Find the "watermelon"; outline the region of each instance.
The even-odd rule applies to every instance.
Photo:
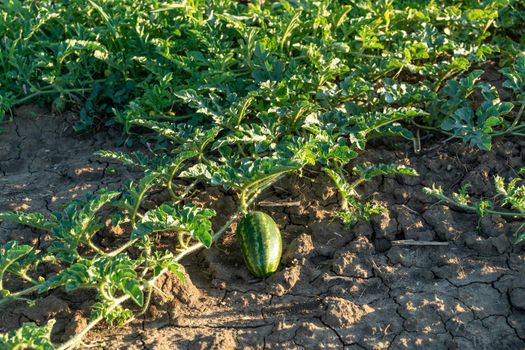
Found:
[[[277,270],[281,258],[282,250],[282,241],[280,232],[278,227],[274,220],[268,215],[262,212],[254,211],[249,213],[242,219],[237,228],[236,235],[238,241],[241,247],[245,263],[252,274],[260,278],[268,276]]]

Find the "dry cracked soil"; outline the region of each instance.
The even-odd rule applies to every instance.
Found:
[[[431,136],[423,140],[422,153],[415,155],[411,144],[390,139],[374,142],[360,159],[370,162],[400,162],[418,169],[419,177],[391,176],[375,179],[359,189],[363,198],[383,205],[389,209],[369,223],[362,222],[349,230],[331,218],[338,205],[337,193],[324,176],[314,169],[285,179],[265,192],[256,207],[273,216],[283,232],[284,250],[281,268],[266,280],[254,279],[244,266],[232,229],[217,245],[184,260],[188,283],[181,285],[172,275],[159,280],[159,290],[147,314],[122,328],[110,329],[103,324],[89,334],[86,342],[98,342],[105,349],[464,349],[525,349],[525,250],[511,244],[510,238],[520,223],[496,216],[480,219],[475,215],[438,204],[422,192],[422,188],[435,183],[450,191],[470,182],[474,196],[494,196],[493,175],[512,177],[525,160],[525,139],[498,139],[491,152],[481,152],[458,142],[442,143]],[[119,132],[112,129],[81,136],[71,130],[72,115],[55,116],[34,106],[17,109],[14,119],[0,136],[0,210],[23,210],[49,212],[69,200],[102,187],[118,188],[124,179],[138,177],[139,173],[96,157],[92,153],[100,149],[114,149]],[[42,323],[51,318],[58,319],[52,336],[56,342],[63,341],[85,326],[94,295],[88,291],[66,293],[60,289],[38,297],[35,306],[13,303],[0,309],[0,332],[12,329],[27,321]],[[213,207],[219,214],[214,225],[221,225],[235,209],[235,198],[215,188],[206,188],[194,201]],[[50,239],[35,230],[0,222],[0,244],[15,238],[45,249]],[[394,242],[407,239],[444,242],[441,246],[403,246]],[[161,202],[167,194],[158,192],[151,200]],[[104,245],[108,239],[100,236],[98,244]]]

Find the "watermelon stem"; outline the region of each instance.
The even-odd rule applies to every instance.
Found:
[[[276,173],[271,175],[254,181],[245,186],[242,190],[239,196],[240,206],[245,214],[248,210],[249,206],[261,192],[283,177],[287,173],[297,169],[291,169],[282,172]]]

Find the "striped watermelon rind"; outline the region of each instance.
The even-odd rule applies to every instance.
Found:
[[[274,220],[268,215],[259,211],[252,211],[245,216],[240,222],[237,228],[236,235],[242,251],[245,263],[252,274],[261,278],[266,277],[276,271],[279,265],[282,253],[282,241],[280,232],[278,227]]]

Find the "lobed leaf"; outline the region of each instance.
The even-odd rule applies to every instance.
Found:
[[[51,335],[52,329],[55,323],[55,319],[49,319],[46,324],[42,326],[38,326],[34,323],[24,323],[19,329],[3,334],[0,333],[0,348],[7,350],[23,349],[44,350],[54,350],[55,346],[51,340]]]
[[[210,220],[216,213],[211,209],[203,209],[195,207],[191,205],[186,205],[182,207],[173,205],[169,203],[165,203],[160,206],[147,212],[131,233],[131,239],[137,239],[151,234],[156,232],[169,231],[184,232],[189,234],[209,248],[212,243],[212,225]]]
[[[50,231],[59,224],[56,221],[45,218],[44,214],[38,213],[10,212],[0,212],[0,221],[6,221],[19,223],[28,226],[47,231]]]
[[[367,181],[377,176],[393,174],[398,174],[412,176],[418,176],[417,171],[413,168],[402,165],[390,164],[376,164],[368,166],[357,165],[353,170],[360,178]]]

